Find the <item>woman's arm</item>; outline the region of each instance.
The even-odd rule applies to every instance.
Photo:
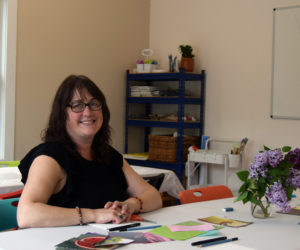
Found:
[[[162,207],[162,199],[160,194],[157,189],[156,189],[151,185],[145,181],[142,177],[133,170],[125,159],[123,162],[123,170],[128,183],[128,192],[131,197],[125,201],[127,203],[134,208],[134,212],[146,212],[154,210]],[[131,198],[136,197],[138,198]]]
[[[80,220],[78,212],[75,208],[65,208],[47,205],[47,203],[51,195],[58,193],[63,187],[66,181],[66,173],[54,159],[50,157],[42,155],[37,157],[33,162],[30,168],[29,175],[18,205],[17,218],[19,227],[23,228],[28,227],[36,227],[59,226],[75,225],[79,224]],[[124,220],[120,217],[121,213],[121,209],[95,209],[81,208],[83,223],[95,222],[98,223],[106,223],[112,221],[115,223],[119,223]]]

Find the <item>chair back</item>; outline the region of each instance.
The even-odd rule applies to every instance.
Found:
[[[224,185],[217,185],[215,186],[209,186],[186,190],[181,191],[179,194],[180,203],[183,204],[198,202],[212,200],[227,198],[229,198],[233,197],[232,191],[226,186]]]
[[[21,190],[13,191],[8,193],[0,194],[0,200],[15,198],[17,198],[21,196],[23,189],[19,189]]]
[[[160,189],[158,188],[160,188],[165,176],[163,173],[160,173],[160,174],[153,176],[147,177],[143,177],[143,179],[147,181],[147,182],[153,186],[158,190]]]
[[[17,220],[17,215],[16,217],[17,211],[17,207],[19,199],[20,198],[12,198],[14,199],[10,199],[0,200],[0,231],[12,229],[14,229],[18,227]]]
[[[0,161],[0,167],[4,167],[2,166],[7,167],[17,167],[20,163],[20,161]]]

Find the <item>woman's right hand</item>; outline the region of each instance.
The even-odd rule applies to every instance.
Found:
[[[96,223],[101,224],[109,223],[110,222],[114,224],[118,224],[122,222],[126,219],[122,212],[120,208],[105,208],[101,209],[94,209],[93,211],[93,215],[94,219],[92,220]]]

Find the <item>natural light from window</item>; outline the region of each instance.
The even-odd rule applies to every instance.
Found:
[[[16,48],[17,4],[17,0],[0,0],[0,15],[1,20],[0,29],[0,47],[1,51],[0,64],[1,71],[0,84],[0,160],[14,160],[14,137],[15,105],[15,85],[16,63]]]

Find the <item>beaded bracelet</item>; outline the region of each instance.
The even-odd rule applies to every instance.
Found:
[[[143,208],[143,200],[142,202],[141,198],[134,196],[136,197],[131,197],[137,199],[139,201],[140,205],[139,213]]]
[[[81,208],[77,206],[76,205],[76,210],[78,214],[79,218],[79,225],[83,225],[83,221]]]

